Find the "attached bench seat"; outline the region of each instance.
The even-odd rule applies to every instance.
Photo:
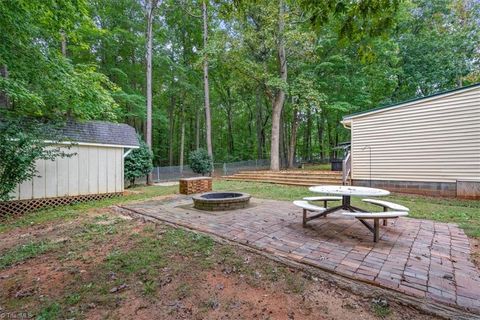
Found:
[[[362,199],[362,201],[368,203],[376,205],[383,207],[384,212],[386,212],[390,209],[394,211],[396,211],[409,212],[409,208],[406,207],[392,202],[382,200],[374,199]],[[386,226],[387,224],[387,219],[383,219],[383,225]]]
[[[336,196],[315,196],[311,197],[304,197],[303,200],[310,201],[323,201],[324,203],[324,207],[327,208],[327,202],[330,201],[341,201],[342,199],[342,197]]]
[[[362,199],[363,202],[369,203],[381,206],[387,211],[386,209],[390,209],[396,211],[409,212],[409,208],[406,207],[392,202],[382,200],[374,199]]]
[[[389,211],[385,212],[343,212],[342,214],[346,216],[350,216],[356,218],[372,232],[374,236],[374,242],[377,242],[379,238],[380,219],[384,219],[384,220],[392,218],[397,218],[403,216],[408,216],[408,212],[400,211]],[[369,219],[373,219],[374,223],[373,228],[368,222],[364,221]]]
[[[303,209],[303,227],[305,227],[307,222],[315,218],[323,215],[323,213],[326,209],[326,208],[310,204],[308,201],[300,200],[296,200],[292,202],[294,203],[293,204]],[[313,216],[307,217],[307,212],[319,212],[319,213]]]

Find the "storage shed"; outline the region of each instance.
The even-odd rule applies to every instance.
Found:
[[[140,147],[134,127],[128,125],[99,121],[79,122],[69,121],[60,129],[60,136],[71,144],[71,148],[66,150],[67,153],[75,153],[72,157],[58,158],[54,161],[46,160],[38,160],[36,164],[38,176],[19,185],[12,195],[11,201],[0,203],[0,214],[17,214],[47,206],[57,205],[116,196],[121,195],[124,190],[124,155],[132,149]]]
[[[354,185],[381,187],[394,191],[431,195],[454,196],[466,198],[480,198],[480,84],[469,86],[401,103],[343,117],[342,125],[351,130],[351,180]]]

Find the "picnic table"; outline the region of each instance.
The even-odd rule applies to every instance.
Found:
[[[364,197],[369,197],[386,196],[390,194],[388,190],[367,187],[351,186],[323,185],[319,186],[314,186],[309,188],[310,191],[324,194],[342,196],[342,205],[329,208],[322,212],[323,216],[340,210],[344,210],[352,212],[365,212],[365,210],[351,205],[351,196]]]
[[[303,208],[303,227],[306,227],[306,223],[311,220],[323,217],[331,213],[342,210],[342,214],[356,218],[373,233],[374,242],[378,241],[380,237],[379,228],[380,230],[380,219],[384,219],[384,226],[386,223],[386,219],[395,218],[408,215],[408,208],[392,203],[385,201],[380,201],[373,199],[362,199],[366,202],[379,204],[385,207],[384,212],[369,212],[351,205],[351,196],[366,197],[388,196],[390,192],[386,190],[366,187],[348,186],[324,185],[319,186],[314,186],[309,188],[310,191],[329,195],[342,196],[342,205],[329,208],[325,208],[312,205],[305,201],[294,201],[294,204]],[[387,211],[387,208],[392,208],[396,210],[402,209],[402,211]],[[307,212],[318,212],[312,216],[307,216]],[[365,220],[373,220],[373,226]]]

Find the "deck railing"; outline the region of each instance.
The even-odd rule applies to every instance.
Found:
[[[343,161],[342,172],[342,181],[343,185],[347,185],[348,181],[350,177],[351,171],[351,152],[349,151]]]

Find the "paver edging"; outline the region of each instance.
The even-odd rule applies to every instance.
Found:
[[[201,228],[194,228],[189,225],[181,223],[174,223],[169,220],[130,208],[121,206],[113,206],[119,209],[118,211],[131,216],[138,217],[151,221],[159,221],[167,225],[177,228],[187,229],[192,232],[210,236],[217,243],[232,245],[253,253],[261,255],[269,259],[316,276],[351,292],[369,298],[375,298],[379,296],[385,297],[400,304],[415,308],[426,313],[446,319],[456,319],[463,320],[480,319],[480,314],[470,312],[470,311],[447,304],[441,304],[434,301],[405,294],[375,282],[350,276],[309,262],[304,259],[297,261],[287,257],[283,253],[272,250],[259,249],[254,246],[248,241],[237,241],[224,237]]]

